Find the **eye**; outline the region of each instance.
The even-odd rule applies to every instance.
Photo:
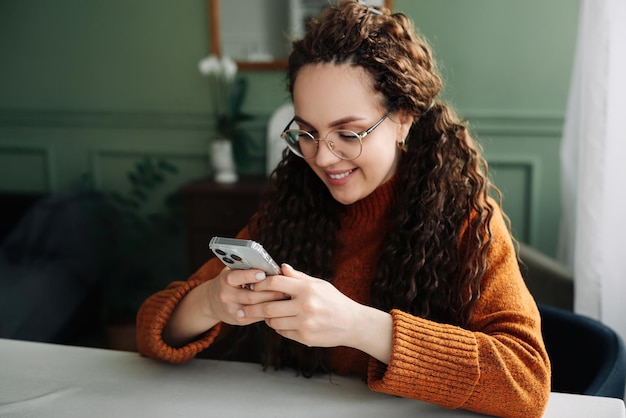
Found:
[[[336,131],[338,137],[342,140],[348,142],[352,142],[357,141],[359,140],[359,136],[354,132],[345,130],[338,130],[340,131]]]

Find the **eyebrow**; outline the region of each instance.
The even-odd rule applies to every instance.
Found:
[[[366,120],[366,118],[365,117],[353,116],[347,116],[334,121],[330,123],[329,127],[336,127],[344,124],[353,122],[358,121]],[[304,124],[311,127],[311,128],[315,128],[314,127],[313,125],[302,118],[296,115],[295,117],[294,115],[294,121]]]

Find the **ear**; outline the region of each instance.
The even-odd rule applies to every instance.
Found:
[[[411,127],[413,123],[414,119],[413,115],[405,110],[399,110],[395,118],[397,123],[397,142],[403,142],[407,136]]]

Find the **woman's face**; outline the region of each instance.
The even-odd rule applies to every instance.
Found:
[[[300,70],[294,83],[293,94],[296,119],[299,129],[310,132],[316,138],[324,138],[328,132],[339,129],[345,129],[360,133],[371,127],[385,115],[386,110],[382,104],[382,96],[374,90],[372,76],[361,67],[356,67],[345,64],[307,64]],[[402,112],[394,112],[362,140],[362,153],[354,160],[343,160],[331,152],[326,142],[320,140],[317,154],[313,157],[305,160],[311,168],[325,184],[334,198],[342,204],[349,205],[369,195],[380,185],[391,178],[395,173],[401,152],[398,145],[407,135],[413,119]]]

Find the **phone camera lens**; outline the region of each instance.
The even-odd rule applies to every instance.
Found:
[[[223,257],[222,259],[225,263],[230,264],[234,264],[234,261],[231,259],[227,257]]]
[[[242,260],[242,258],[235,254],[231,254],[231,258],[237,261],[241,262]]]
[[[216,251],[215,249],[216,253],[222,256],[225,256],[226,255],[226,251],[225,253],[224,251],[220,249],[216,249]]]

